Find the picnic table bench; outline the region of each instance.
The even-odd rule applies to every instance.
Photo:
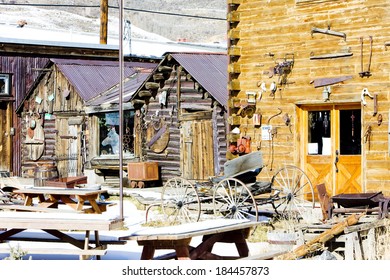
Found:
[[[100,240],[99,231],[110,231],[120,229],[123,225],[123,221],[116,217],[109,217],[104,215],[94,214],[89,215],[48,213],[22,212],[1,211],[0,214],[0,229],[4,229],[0,233],[0,242],[4,242],[13,240],[26,241],[53,242],[64,242],[72,245],[76,248],[69,250],[57,249],[45,250],[51,254],[75,254],[80,256],[80,259],[85,259],[89,256],[96,256],[98,260],[100,255],[105,255],[109,240],[104,241]],[[31,235],[31,230],[37,230],[46,234],[36,235]],[[77,236],[73,231],[78,231]],[[93,237],[89,234],[93,231]],[[114,242],[114,238],[109,241]],[[32,252],[27,249],[27,252]]]
[[[39,199],[38,206],[44,208],[57,208],[59,203],[65,204],[76,211],[81,211],[87,213],[95,213],[100,214],[105,211],[108,203],[98,203],[99,196],[107,192],[106,190],[86,189],[77,189],[53,187],[32,187],[28,188],[25,188],[14,190],[14,193],[22,195],[25,197],[24,206],[32,206],[34,197]]]
[[[141,256],[141,260],[153,259],[156,250],[161,249],[170,249],[175,250],[175,254],[169,254],[154,259],[164,259],[175,258],[180,260],[187,259],[235,259],[249,256],[249,249],[246,242],[251,228],[259,224],[258,222],[253,222],[243,219],[213,219],[204,221],[157,228],[147,227],[137,230],[126,236],[120,237],[119,240],[136,240],[139,245],[144,247]],[[229,243],[234,243],[237,249],[239,256],[219,256],[212,253],[213,245],[218,242]],[[189,245],[193,237],[202,237],[202,242],[195,248]]]

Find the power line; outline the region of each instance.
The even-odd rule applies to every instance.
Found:
[[[186,14],[181,14],[166,12],[155,11],[139,9],[129,8],[124,8],[124,10],[139,12],[143,12],[147,13],[164,15],[175,16],[193,18],[200,19],[219,20],[226,21],[226,18],[209,17],[205,16],[190,15]],[[111,8],[116,8],[118,7],[111,6]]]
[[[152,14],[155,14],[171,16],[184,17],[189,18],[200,19],[215,20],[226,21],[226,18],[216,17],[201,16],[197,15],[182,14],[160,11],[156,11],[140,9],[128,8],[124,7],[123,9],[126,11],[140,12]],[[100,8],[100,5],[79,5],[73,4],[75,5],[65,4],[41,4],[27,3],[23,4],[9,3],[0,3],[0,5],[7,6],[19,6],[42,7],[48,7],[53,8],[57,7],[68,8]],[[119,9],[119,7],[117,6],[107,6],[111,9]]]

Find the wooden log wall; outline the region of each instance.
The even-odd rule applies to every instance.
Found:
[[[221,173],[223,164],[226,160],[226,112],[221,114],[221,107],[212,100],[212,97],[197,90],[199,86],[183,68],[176,62],[167,58],[157,69],[153,77],[154,81],[150,81],[145,84],[148,88],[144,90],[140,89],[138,97],[142,97],[147,101],[133,100],[134,106],[137,109],[137,104],[145,102],[147,104],[142,126],[145,130],[154,121],[163,119],[169,130],[169,141],[166,148],[162,151],[155,152],[147,146],[148,141],[146,133],[144,133],[142,143],[142,149],[136,149],[136,155],[141,157],[143,161],[157,161],[160,168],[160,176],[163,183],[173,177],[186,175],[182,171],[183,164],[181,156],[181,136],[180,134],[182,113],[187,113],[203,111],[207,111],[211,112],[214,131],[213,145],[214,151],[214,166],[208,166],[207,169],[214,175]],[[164,90],[167,94],[167,104],[162,106],[159,101],[159,96]],[[153,88],[152,82],[161,84],[159,87]],[[194,170],[191,174],[199,174],[202,172]],[[178,89],[179,87],[180,101],[178,104]],[[201,154],[201,147],[198,147]]]
[[[21,119],[17,116],[15,112],[23,100],[26,94],[33,84],[35,80],[39,76],[40,72],[35,70],[43,68],[47,65],[49,59],[40,57],[10,56],[3,54],[0,57],[0,73],[7,73],[12,74],[12,100],[9,104],[9,116],[13,115],[8,119],[13,122],[9,126],[15,128],[15,134],[12,138],[11,148],[6,152],[4,149],[4,153],[8,153],[8,157],[12,157],[10,170],[14,176],[21,176],[21,156],[22,152],[20,143],[21,141]]]
[[[353,1],[309,0],[264,1],[228,0],[229,74],[229,92],[230,100],[237,98],[245,101],[247,92],[257,92],[256,108],[261,111],[263,124],[270,123],[276,129],[272,147],[270,141],[261,141],[261,127],[251,124],[247,125],[248,118],[238,116],[233,120],[239,108],[230,106],[230,130],[238,127],[246,130],[253,138],[251,149],[263,151],[265,162],[268,166],[272,163],[275,167],[286,163],[304,167],[304,154],[302,124],[300,118],[300,109],[302,105],[361,104],[362,156],[361,173],[364,192],[380,190],[390,193],[389,115],[390,101],[390,23],[388,19],[390,2],[381,0]],[[322,93],[324,87],[315,87],[314,81],[320,78],[349,76],[353,78],[332,85],[329,100],[324,100]],[[293,66],[285,78],[274,72],[276,64],[293,60]],[[364,87],[377,96],[377,107],[371,98],[365,96],[366,106],[361,101],[361,94]],[[273,95],[270,90],[272,82],[277,82],[277,90]],[[260,100],[259,93],[263,82],[267,85]],[[372,53],[370,69],[370,38],[372,38]],[[290,117],[290,125],[286,126],[284,116]],[[367,129],[370,128],[369,138],[365,138]]]
[[[23,177],[32,178],[35,176],[35,168],[43,164],[58,166],[60,170],[68,168],[59,165],[68,163],[61,162],[60,157],[68,154],[69,144],[65,143],[69,139],[69,120],[84,115],[83,110],[83,101],[77,93],[75,89],[69,83],[64,75],[63,75],[54,64],[50,69],[47,70],[45,75],[36,86],[31,94],[26,101],[22,113],[22,147],[23,151],[22,156],[22,173]],[[28,139],[28,129],[33,117],[37,122],[37,127],[42,126],[43,130],[39,138],[43,138],[44,142],[43,153],[37,151],[39,146],[25,144],[29,139],[36,140],[37,136],[37,129],[34,129],[34,136]],[[77,165],[78,169],[81,169],[80,161],[82,160],[78,154]],[[60,172],[59,176],[64,177],[68,176],[67,172]],[[36,150],[34,157],[31,156],[32,150]],[[81,142],[81,139],[77,138],[72,140]]]

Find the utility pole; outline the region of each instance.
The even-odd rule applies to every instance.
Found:
[[[108,16],[108,0],[101,0],[100,7],[100,44],[107,44]]]

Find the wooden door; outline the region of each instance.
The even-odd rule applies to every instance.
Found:
[[[180,138],[181,146],[181,163],[182,177],[187,179],[200,181],[207,180],[209,177],[214,176],[214,163],[213,140],[213,130],[212,121],[204,119],[200,120],[196,119],[192,120],[187,117],[190,120],[182,121],[180,133],[181,139]]]
[[[324,183],[330,196],[341,193],[351,193],[362,192],[361,175],[361,115],[360,104],[354,105],[338,105],[303,107],[302,114],[301,130],[303,133],[303,150],[305,157],[304,161],[305,169],[314,186],[318,184]]]
[[[0,101],[0,171],[11,172],[12,170],[11,163],[12,165],[12,137],[11,133],[12,115],[12,109],[11,102]]]
[[[56,151],[57,167],[60,177],[71,177],[78,176],[82,174],[82,168],[81,145],[81,125],[72,123],[66,118],[60,118],[56,120],[56,126],[59,130],[56,146]]]

